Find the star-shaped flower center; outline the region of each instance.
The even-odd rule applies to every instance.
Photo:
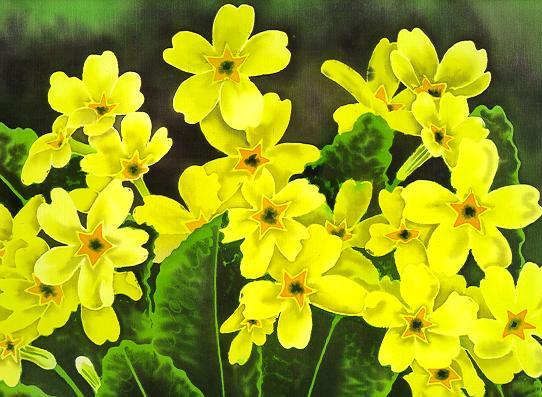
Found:
[[[307,286],[306,282],[308,271],[304,270],[298,274],[292,277],[287,271],[283,270],[283,278],[282,289],[279,295],[280,298],[289,298],[294,299],[297,303],[300,309],[302,309],[306,301],[306,297],[317,292],[317,291]]]
[[[25,292],[36,295],[40,297],[40,305],[46,304],[50,302],[54,302],[58,307],[61,303],[63,298],[63,291],[61,286],[54,286],[43,284],[34,274],[33,276],[34,282],[33,286],[26,289]]]
[[[406,243],[418,237],[420,233],[419,232],[418,230],[412,229],[408,229],[404,223],[402,223],[399,229],[393,232],[386,234],[385,236],[390,239],[395,241],[399,241],[405,243]]]
[[[525,318],[527,314],[527,310],[524,310],[516,314],[515,314],[507,310],[508,317],[508,321],[503,331],[502,337],[504,338],[510,335],[514,335],[518,337],[523,340],[525,339],[525,330],[534,329],[537,327],[525,321]]]
[[[431,130],[433,134],[434,140],[435,142],[441,146],[446,150],[450,150],[449,143],[449,142],[453,140],[454,138],[453,136],[447,135],[446,131],[446,127],[438,127],[433,124],[431,124]]]
[[[440,98],[443,94],[446,89],[447,85],[446,83],[431,83],[429,79],[425,75],[422,81],[422,85],[421,85],[413,90],[417,93],[428,92],[432,97]]]
[[[262,328],[262,323],[260,320],[250,319],[244,319],[241,323],[241,325],[246,327],[249,332],[250,332],[255,328]]]
[[[258,222],[260,229],[260,236],[263,236],[269,229],[273,229],[284,230],[285,228],[283,223],[282,218],[284,212],[288,207],[289,203],[279,205],[272,202],[271,200],[264,196],[262,200],[261,210],[255,214],[250,217],[254,220]]]
[[[5,248],[0,248],[0,258],[2,258],[5,254]]]
[[[375,93],[375,98],[379,99],[385,103],[389,111],[392,111],[399,110],[404,107],[404,104],[396,103],[390,103],[384,86],[382,85],[381,84]]]
[[[247,172],[253,176],[259,167],[269,162],[269,159],[262,156],[262,148],[260,143],[252,149],[237,148],[239,155],[239,159],[238,163],[234,167],[235,170],[243,170]]]
[[[414,337],[419,339],[425,342],[427,342],[426,332],[425,334],[426,329],[434,325],[434,324],[426,320],[426,307],[421,307],[414,316],[408,315],[403,316],[404,321],[407,323],[405,330],[402,335],[403,338]]]
[[[226,46],[222,55],[218,57],[211,57],[209,56],[205,57],[214,70],[214,74],[213,81],[217,82],[227,80],[231,80],[237,83],[241,82],[240,81],[240,76],[238,71],[239,67],[243,64],[247,56],[237,57],[232,55],[230,49]]]
[[[185,222],[185,225],[189,230],[191,232],[208,223],[208,220],[202,212],[200,210],[199,218],[189,221]]]
[[[470,225],[479,231],[481,231],[481,226],[480,215],[485,212],[489,208],[479,205],[477,200],[474,194],[470,192],[466,199],[462,202],[458,203],[452,203],[449,205],[453,208],[457,215],[457,217],[453,226],[458,227],[464,224],[468,224]]]
[[[136,180],[149,171],[149,167],[147,165],[147,159],[140,159],[139,153],[140,152],[136,150],[133,156],[129,159],[121,159],[122,170],[121,173],[122,177],[126,180]]]
[[[346,222],[346,220],[343,220],[340,224],[336,225],[328,221],[325,222],[326,229],[329,234],[334,235],[339,237],[344,241],[346,241],[352,238],[352,233],[348,232]]]
[[[439,384],[451,391],[452,389],[452,382],[462,380],[461,376],[451,367],[446,368],[432,369],[426,369],[429,375],[428,382],[427,380],[427,385],[435,384]]]
[[[100,102],[92,102],[87,105],[87,107],[92,109],[95,110],[99,117],[102,117],[112,112],[119,105],[115,103],[112,103],[108,104],[108,100],[106,94],[104,93],[103,92]]]
[[[0,341],[0,348],[1,350],[0,359],[3,360],[11,356],[15,362],[19,362],[19,352],[20,346],[24,340],[21,338],[13,338],[9,335],[6,335],[4,340]]]
[[[78,237],[81,243],[80,247],[76,254],[76,255],[81,256],[86,255],[90,262],[93,267],[101,256],[106,252],[114,246],[104,238],[103,233],[103,227],[101,223],[90,233],[85,233],[79,232]]]
[[[62,147],[63,146],[65,142],[65,138],[63,134],[57,134],[56,138],[46,143],[54,149],[58,149]]]

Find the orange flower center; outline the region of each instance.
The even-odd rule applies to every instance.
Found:
[[[390,103],[384,86],[382,85],[381,84],[375,93],[375,98],[376,98],[384,102],[386,105],[389,111],[392,111],[399,110],[404,107],[404,104],[396,103]]]
[[[40,297],[40,305],[46,304],[50,302],[54,302],[58,306],[61,304],[64,294],[61,286],[54,286],[43,284],[34,274],[33,276],[34,282],[33,286],[26,289],[25,292],[36,295]]]
[[[56,138],[46,143],[54,149],[58,149],[62,147],[65,142],[65,137],[62,135],[64,134],[58,134]]]
[[[113,245],[103,237],[103,229],[102,224],[99,224],[92,233],[83,233],[79,232],[78,235],[81,245],[76,255],[81,256],[86,255],[93,267],[103,254],[113,247]]]
[[[432,96],[436,98],[440,98],[444,93],[446,89],[447,85],[446,83],[431,83],[429,79],[425,75],[422,81],[422,85],[421,85],[413,90],[418,93],[426,92]]]
[[[230,49],[226,46],[222,55],[218,57],[205,57],[214,70],[214,74],[213,81],[218,82],[220,81],[231,80],[237,83],[241,82],[240,81],[240,76],[238,71],[239,67],[243,64],[247,56],[237,57],[232,55]]]
[[[419,231],[414,229],[408,229],[404,223],[402,223],[399,229],[393,232],[386,234],[385,236],[390,239],[395,241],[399,241],[405,243],[406,243],[418,237],[419,235]]]
[[[429,378],[427,382],[427,385],[435,384],[439,384],[451,391],[452,389],[452,382],[456,381],[460,381],[462,379],[460,375],[451,367],[435,369],[427,369],[428,375],[429,373]]]
[[[240,159],[233,169],[238,170],[243,170],[247,172],[253,176],[259,167],[269,162],[269,159],[262,156],[262,149],[260,143],[252,149],[248,149],[238,148],[239,155]]]
[[[140,159],[139,153],[137,149],[133,156],[129,159],[122,159],[121,161],[122,169],[121,173],[122,177],[126,180],[136,180],[149,171],[149,167],[147,165],[147,159]]]
[[[403,318],[407,324],[406,328],[402,335],[403,338],[414,337],[419,339],[425,342],[427,342],[426,332],[425,334],[426,329],[434,325],[434,324],[426,320],[426,311],[425,307],[421,307],[414,316],[408,315],[403,316]]]
[[[346,241],[352,238],[352,233],[348,232],[346,224],[346,220],[344,220],[338,225],[336,225],[328,221],[326,221],[326,229],[329,234],[334,235],[339,237],[344,241]]]
[[[241,322],[241,325],[245,326],[249,332],[253,330],[255,328],[262,328],[262,323],[260,320],[250,319],[246,319]]]
[[[446,131],[446,127],[438,127],[432,124],[431,125],[431,130],[433,134],[434,140],[435,142],[441,146],[446,150],[450,150],[449,143],[449,142],[453,140],[454,138],[453,136],[447,135]]]
[[[285,228],[282,219],[284,211],[288,208],[289,203],[279,205],[272,202],[271,200],[264,196],[262,200],[261,210],[255,214],[250,217],[254,220],[258,222],[260,229],[260,236],[263,236],[269,229],[273,229],[284,230]]]
[[[19,349],[22,343],[24,339],[20,338],[13,339],[10,335],[6,335],[4,340],[0,342],[0,347],[1,351],[0,358],[3,360],[11,356],[15,362],[19,362]]]
[[[468,224],[470,225],[479,231],[481,231],[481,226],[480,215],[485,212],[489,208],[479,205],[477,200],[472,191],[463,202],[457,203],[452,203],[449,205],[453,208],[457,215],[457,217],[453,226],[458,227],[464,224]]]
[[[525,330],[536,329],[535,326],[525,321],[525,318],[527,314],[527,310],[524,310],[516,314],[515,314],[507,310],[508,317],[508,321],[503,331],[502,337],[504,338],[510,335],[514,335],[518,337],[523,340],[525,339]]]
[[[307,286],[306,282],[308,271],[304,270],[295,276],[293,278],[287,271],[283,270],[283,278],[282,289],[279,295],[280,298],[293,299],[296,301],[300,309],[302,309],[306,301],[306,297],[316,292],[317,291]]]
[[[99,117],[102,117],[112,112],[119,105],[115,103],[111,104],[108,104],[108,100],[105,93],[103,93],[100,102],[96,102],[90,103],[86,106],[91,109],[95,110]]]
[[[191,232],[206,224],[207,224],[208,220],[200,210],[200,213],[199,218],[194,220],[185,222],[185,225],[188,229]]]

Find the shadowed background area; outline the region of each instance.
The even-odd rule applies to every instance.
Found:
[[[339,105],[353,102],[352,98],[338,86],[321,75],[320,66],[325,59],[339,59],[364,73],[373,48],[381,37],[387,37],[394,41],[400,28],[420,27],[430,36],[440,56],[455,42],[468,39],[487,50],[493,81],[488,90],[470,101],[472,110],[477,104],[502,105],[515,128],[515,138],[523,165],[520,173],[523,181],[541,188],[539,161],[542,90],[539,61],[542,57],[542,7],[538,1],[403,1],[381,0],[366,1],[328,0],[249,0],[256,10],[255,32],[270,29],[284,30],[290,36],[291,64],[282,73],[252,79],[263,92],[273,91],[293,102],[292,119],[284,140],[312,143],[320,147],[331,142],[337,130],[331,115]],[[189,165],[200,164],[221,155],[207,144],[197,125],[189,125],[172,108],[173,95],[178,86],[188,75],[166,64],[162,58],[162,51],[171,45],[171,37],[180,30],[190,30],[201,34],[210,40],[212,22],[217,9],[224,3],[205,0],[132,0],[55,0],[45,1],[3,0],[0,5],[0,120],[10,127],[30,127],[40,134],[48,132],[57,114],[48,106],[49,75],[58,70],[80,77],[84,60],[90,54],[111,50],[117,55],[121,72],[136,71],[141,75],[145,102],[141,110],[150,113],[155,128],[165,125],[174,141],[173,149],[161,162],[153,166],[146,180],[152,192],[178,198],[176,186],[179,174]],[[395,156],[392,173],[419,143],[417,138],[398,136],[394,146]],[[528,229],[525,249],[527,259],[540,260],[536,235],[542,233],[542,221]],[[447,172],[439,158],[430,162],[412,176],[444,178]]]

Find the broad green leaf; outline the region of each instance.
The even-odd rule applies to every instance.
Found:
[[[523,397],[537,397],[542,396],[542,382],[538,379],[534,379],[522,373],[516,375],[516,376],[512,382],[508,384],[502,385],[502,389],[504,396]]]
[[[152,345],[138,345],[131,341],[123,341],[120,345],[109,350],[102,363],[102,383],[96,397],[133,397],[138,396],[145,397],[158,396],[203,397],[201,391],[192,384],[185,371],[179,369],[174,366],[171,358],[158,354]]]
[[[45,393],[39,388],[35,386],[29,386],[22,384],[20,384],[13,388],[8,387],[4,383],[0,381],[0,397],[55,397]]]

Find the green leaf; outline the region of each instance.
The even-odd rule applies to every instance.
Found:
[[[516,375],[515,379],[510,383],[502,385],[502,389],[504,396],[523,397],[537,397],[542,396],[542,382],[538,379],[534,379],[522,373]]]
[[[158,396],[203,397],[202,393],[191,382],[184,371],[179,369],[174,366],[171,358],[160,355],[154,349],[152,345],[138,345],[131,341],[123,341],[120,345],[109,350],[102,363],[102,383],[96,397],[131,397],[140,396],[145,397]]]
[[[19,128],[12,129],[0,122],[0,173],[7,177],[11,177],[20,180],[21,171],[28,154],[28,152],[32,144],[37,138],[37,134],[32,130],[28,128],[23,129]]]
[[[53,397],[53,396],[45,393],[39,388],[35,386],[27,386],[23,384],[20,384],[13,388],[7,386],[2,382],[0,380],[0,397]]]

